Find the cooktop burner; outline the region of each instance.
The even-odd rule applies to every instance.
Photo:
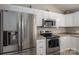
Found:
[[[53,35],[51,36],[45,37],[50,39],[55,38],[59,38],[61,36]]]

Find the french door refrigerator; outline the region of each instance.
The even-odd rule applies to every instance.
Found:
[[[34,50],[35,46],[36,32],[35,33],[36,29],[34,17],[34,15],[25,13],[18,12],[6,10],[0,10],[0,54],[23,54],[21,53],[26,54],[28,54],[29,55],[30,53],[31,55]]]

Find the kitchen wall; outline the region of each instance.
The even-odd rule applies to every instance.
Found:
[[[34,8],[36,9],[47,10],[48,8],[49,11],[61,13],[63,12],[57,8],[53,6],[53,4],[15,4],[19,6],[29,7],[31,5],[33,9]]]

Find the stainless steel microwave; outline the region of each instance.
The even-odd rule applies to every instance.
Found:
[[[46,27],[55,27],[56,25],[56,20],[52,20],[48,19],[50,20],[43,20],[43,26]]]

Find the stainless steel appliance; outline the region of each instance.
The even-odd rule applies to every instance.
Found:
[[[18,33],[14,31],[13,32],[11,31],[3,31],[3,46],[6,46],[11,45],[17,43],[17,35]]]
[[[14,51],[17,55],[18,54],[26,50],[29,50],[31,52],[27,53],[28,52],[24,53],[30,55],[28,54],[32,53],[32,48],[35,48],[35,42],[36,38],[35,34],[36,36],[36,31],[35,22],[34,15],[25,13],[19,12],[8,10],[0,10],[0,54],[6,54],[10,53],[14,54]]]
[[[43,27],[55,27],[56,25],[56,20],[49,19],[47,20],[41,19],[43,20],[42,24],[43,22]]]
[[[60,47],[59,40],[59,36],[54,35],[50,37],[47,37],[47,53],[49,54],[53,53],[51,54],[58,54],[59,56]]]
[[[59,54],[60,49],[59,40],[59,36],[55,35],[54,35],[49,31],[47,31],[41,34],[41,35],[45,37],[46,37],[46,41],[47,49],[47,54],[51,54],[51,53],[55,54],[56,53]],[[58,52],[59,53],[57,53],[57,52]]]

